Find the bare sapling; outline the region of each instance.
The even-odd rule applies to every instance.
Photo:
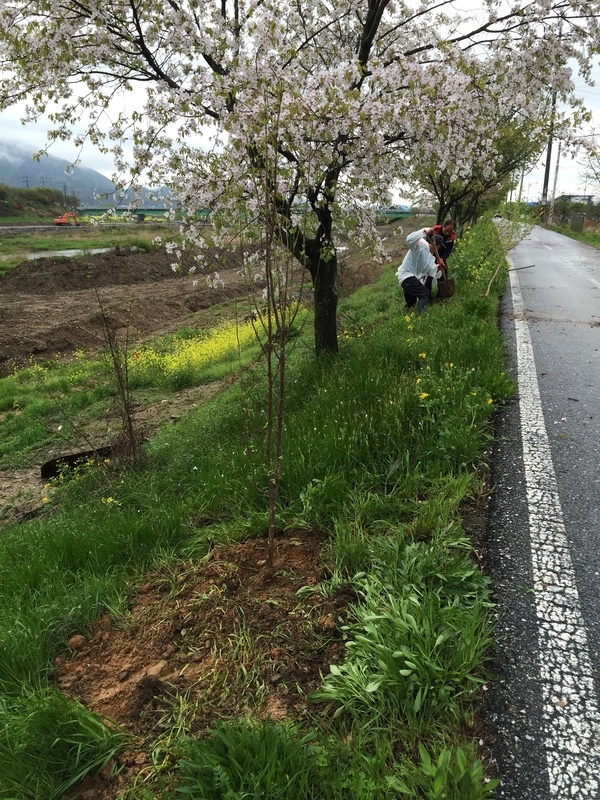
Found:
[[[123,456],[136,463],[139,455],[138,441],[133,418],[133,402],[130,388],[128,359],[129,327],[127,327],[127,333],[124,343],[121,342],[117,333],[111,325],[97,288],[94,289],[101,314],[104,331],[104,336],[112,369],[117,391],[117,405],[121,423],[121,431],[119,440],[116,444],[116,450]]]
[[[298,315],[302,290],[302,278],[306,270],[281,244],[287,232],[281,230],[281,216],[278,205],[281,201],[278,190],[280,176],[278,171],[279,119],[282,93],[270,85],[264,95],[263,148],[260,159],[261,169],[257,170],[254,184],[255,198],[258,202],[257,220],[261,233],[262,255],[264,259],[264,276],[263,307],[256,305],[250,320],[254,327],[266,362],[267,394],[265,454],[268,506],[268,539],[266,567],[272,569],[274,564],[277,506],[284,459],[284,427],[287,359],[291,332]]]

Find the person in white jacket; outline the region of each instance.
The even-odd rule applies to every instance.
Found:
[[[420,229],[408,235],[406,241],[409,249],[396,273],[406,301],[407,307],[413,307],[416,303],[419,313],[426,307],[430,299],[430,289],[426,284],[427,278],[439,277],[441,272],[438,268],[435,255],[436,249],[434,241],[428,242],[426,238],[430,233],[430,229]]]

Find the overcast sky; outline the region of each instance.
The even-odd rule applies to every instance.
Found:
[[[54,126],[47,120],[42,120],[37,123],[21,124],[20,120],[24,113],[24,104],[19,104],[0,113],[0,141],[5,142],[14,142],[19,149],[29,149],[32,154],[43,148],[46,143],[46,134],[48,129]],[[81,165],[96,170],[110,178],[114,171],[114,163],[111,156],[102,154],[98,149],[89,143],[85,143],[80,156]],[[79,157],[78,149],[70,142],[55,141],[49,151],[50,155],[72,161]]]

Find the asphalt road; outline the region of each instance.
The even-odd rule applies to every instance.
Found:
[[[488,563],[499,611],[498,644],[491,667],[496,677],[488,692],[488,722],[494,759],[503,784],[495,796],[509,800],[600,799],[600,262],[600,251],[537,227],[509,254],[514,268],[501,307],[501,328],[506,340],[508,369],[518,383],[518,394],[499,414],[492,501],[488,534]]]

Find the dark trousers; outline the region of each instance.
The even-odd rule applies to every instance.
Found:
[[[401,285],[403,290],[406,303],[409,308],[417,304],[419,311],[423,310],[429,302],[430,296],[430,288],[423,284],[415,277],[410,276],[403,281]]]

